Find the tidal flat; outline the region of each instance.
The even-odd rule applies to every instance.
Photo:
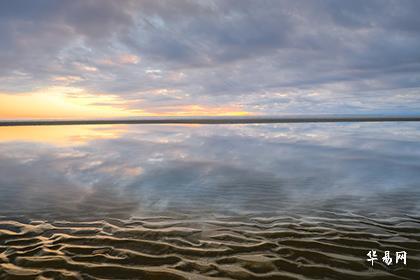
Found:
[[[420,123],[330,123],[326,124],[157,125],[56,126],[31,128],[19,127],[0,127],[0,279],[356,279],[419,279],[420,273]],[[407,252],[407,264],[395,262],[395,252]],[[390,252],[394,262],[388,266],[382,260],[385,250]],[[378,258],[372,266],[368,260],[367,252],[376,250]]]

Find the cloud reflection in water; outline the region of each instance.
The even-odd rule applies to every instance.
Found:
[[[29,213],[42,215],[75,216],[88,213],[92,216],[111,216],[126,217],[148,212],[193,211],[210,213],[268,211],[274,212],[292,207],[337,207],[343,210],[366,209],[372,212],[404,210],[418,213],[420,166],[419,124],[384,124],[354,124],[244,125],[184,126],[130,126],[123,134],[119,126],[114,128],[122,134],[117,137],[98,137],[79,145],[60,145],[35,141],[13,141],[0,143],[0,200],[1,212],[10,214]]]

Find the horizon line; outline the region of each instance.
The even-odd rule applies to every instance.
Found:
[[[8,120],[0,120],[0,127],[9,126],[43,126],[66,125],[96,125],[119,124],[241,124],[286,123],[311,123],[346,122],[420,122],[420,114],[411,115],[381,114],[318,114],[316,115],[293,115],[271,116],[258,115],[254,116],[179,116],[124,118],[92,119],[44,119]]]

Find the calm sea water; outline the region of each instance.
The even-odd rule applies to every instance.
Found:
[[[160,125],[0,128],[0,279],[152,279],[226,279],[352,279],[356,277],[368,279],[420,279],[420,123],[364,123],[359,124],[198,125],[183,126]],[[386,250],[407,252],[407,264],[384,265],[381,259]],[[366,261],[369,250],[377,250],[378,260],[373,266]]]

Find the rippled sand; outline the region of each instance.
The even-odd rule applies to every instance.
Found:
[[[156,216],[125,219],[102,219],[94,221],[64,221],[30,220],[24,217],[2,218],[0,222],[0,279],[356,279],[420,279],[420,217],[402,216],[397,218],[377,219],[348,212],[315,211],[311,213],[276,216],[213,216],[205,219],[191,216]],[[407,250],[408,262],[406,266],[399,264],[387,268],[382,262],[376,262],[373,269],[366,260],[366,253],[372,249],[377,250],[380,257],[384,250],[396,251]]]

